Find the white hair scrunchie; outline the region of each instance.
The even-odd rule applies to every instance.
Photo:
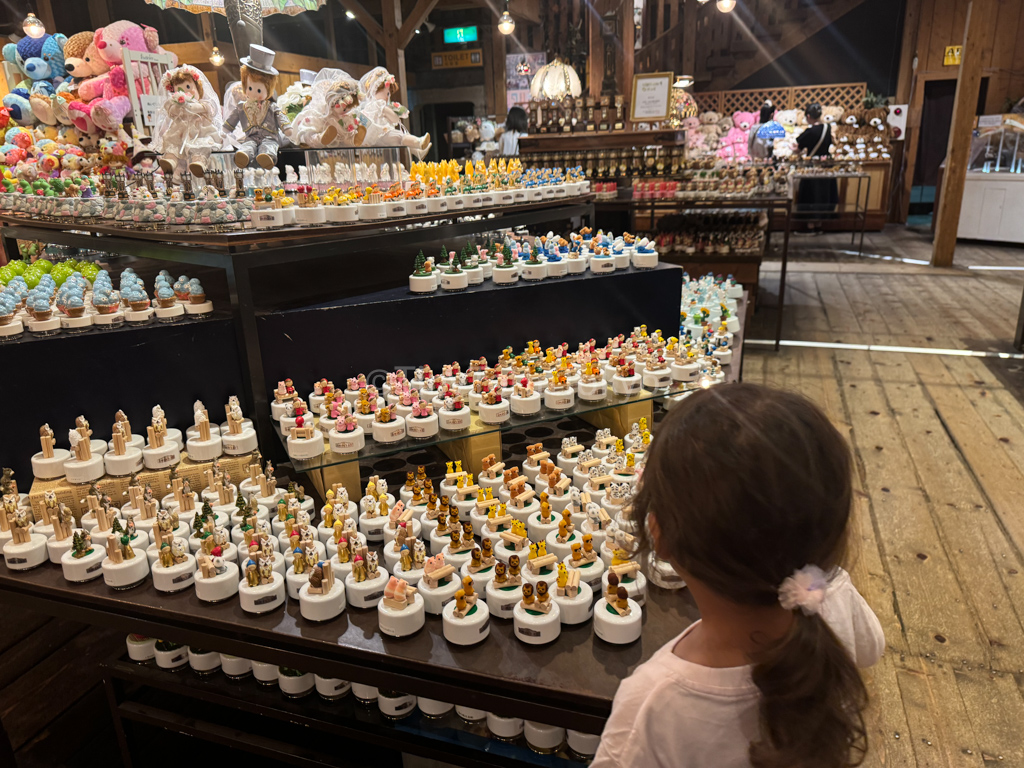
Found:
[[[778,590],[780,603],[786,610],[794,610],[798,608],[807,616],[820,614],[828,586],[828,580],[826,574],[816,565],[807,565],[803,568],[795,571],[793,575],[785,579]]]

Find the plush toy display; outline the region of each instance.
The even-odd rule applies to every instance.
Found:
[[[702,132],[700,119],[696,117],[687,117],[682,121],[683,127],[687,132],[687,142],[688,154],[695,156],[704,155],[706,148],[704,131]]]
[[[326,147],[352,147],[362,144],[367,129],[358,122],[357,111],[360,102],[358,82],[347,73],[340,69],[326,68],[317,74],[312,85],[310,102],[297,114],[292,129],[292,139],[294,143],[315,148]]]
[[[204,176],[211,152],[221,147],[224,139],[221,128],[221,106],[214,89],[204,74],[192,65],[184,65],[167,71],[161,79],[161,86],[167,95],[157,114],[150,149],[161,154],[159,165],[166,174],[173,174],[182,159],[186,159],[192,175],[199,178]]]
[[[845,155],[851,154],[856,143],[856,137],[860,130],[860,126],[862,121],[862,116],[859,110],[845,110],[835,130],[834,140],[837,145],[837,154]]]
[[[273,65],[276,52],[254,43],[250,48],[250,55],[241,59],[241,83],[244,95],[244,99],[225,120],[224,129],[230,134],[239,124],[244,132],[244,137],[234,158],[236,166],[243,168],[250,166],[254,158],[261,167],[268,170],[276,164],[282,131],[287,135],[291,128],[291,122],[282,112],[274,98],[274,91],[279,73]]]
[[[864,117],[866,125],[863,130],[865,138],[867,159],[888,159],[890,155],[890,129],[887,121],[888,109],[883,106],[866,110]]]
[[[744,161],[748,156],[748,132],[756,120],[754,113],[737,111],[732,118],[733,126],[722,140],[718,154],[721,158],[729,160]]]
[[[701,127],[704,137],[706,147],[713,150],[717,148],[722,134],[719,129],[719,124],[721,117],[717,112],[711,111],[702,113],[699,117]]]
[[[15,65],[28,81],[19,85],[28,87],[29,93],[42,93],[51,94],[63,82],[67,75],[64,65],[64,48],[68,38],[62,34],[52,35],[47,33],[38,38],[24,37],[16,44],[11,43],[4,46],[3,53],[6,61]]]

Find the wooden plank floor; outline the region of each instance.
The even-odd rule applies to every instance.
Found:
[[[858,490],[851,574],[885,628],[888,650],[881,664],[865,674],[872,700],[868,714],[871,766],[1024,766],[1024,360],[897,352],[785,347],[778,353],[748,345],[743,380],[800,391],[818,403],[849,439],[855,455]],[[968,269],[972,266],[1024,266],[1024,250],[975,244],[958,246],[954,268],[939,270],[882,256],[928,260],[931,242],[902,227],[866,237],[864,258],[834,252],[849,249],[848,237],[793,238],[783,339],[1009,353],[1024,285],[1024,272]],[[763,305],[772,303],[778,284],[778,264],[767,263],[762,271]],[[750,338],[769,338],[774,330],[774,314],[765,306],[751,328]]]

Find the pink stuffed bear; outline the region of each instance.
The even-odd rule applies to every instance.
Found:
[[[703,154],[705,147],[705,136],[701,128],[701,122],[699,118],[694,116],[683,119],[683,127],[687,132],[687,148],[697,154]]]
[[[756,114],[749,112],[738,112],[733,114],[733,126],[722,140],[721,147],[718,153],[719,157],[730,160],[743,161],[748,158],[748,132],[756,121]]]
[[[131,111],[131,104],[128,95],[128,79],[123,66],[122,49],[156,53],[167,53],[159,45],[159,34],[154,28],[142,27],[128,20],[120,20],[96,31],[93,41],[102,60],[109,68],[108,72],[82,84],[79,90],[79,101],[69,103],[68,112],[72,115],[76,127],[87,132],[105,131],[116,132],[121,126],[124,119]],[[137,90],[141,93],[149,92],[148,83],[135,72]]]

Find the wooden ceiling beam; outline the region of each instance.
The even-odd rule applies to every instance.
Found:
[[[438,0],[417,0],[416,4],[403,24],[398,34],[398,43],[399,47],[404,48],[408,46],[414,36],[416,31],[426,20],[430,13],[438,4]]]
[[[359,0],[338,0],[343,8],[354,15],[355,19],[375,42],[383,47],[385,46],[385,36],[383,28],[363,5]]]

